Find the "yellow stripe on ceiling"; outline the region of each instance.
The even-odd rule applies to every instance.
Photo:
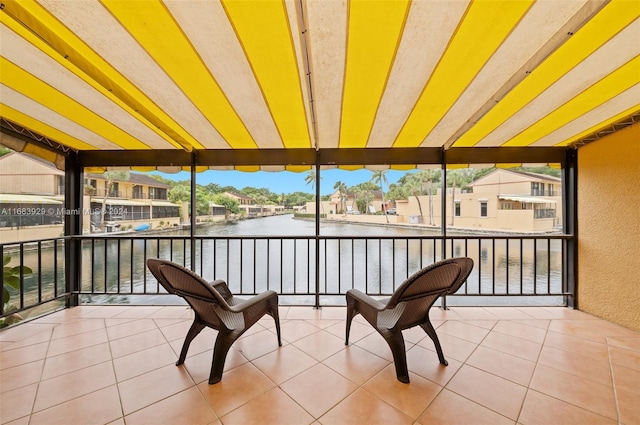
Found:
[[[75,75],[101,94],[106,97],[157,134],[169,143],[178,148],[183,148],[177,142],[161,131],[144,117],[136,112],[128,105],[118,98],[111,92],[99,84],[76,66],[58,54],[52,47],[26,28],[4,14],[0,14],[0,22],[20,36]]]
[[[407,17],[410,1],[384,1],[350,0],[348,14],[348,32],[346,60],[339,148],[361,148],[366,146],[380,102],[390,74]]]
[[[140,1],[102,0],[103,4],[111,13],[152,57],[202,113],[232,148],[256,148],[257,145],[242,122],[217,83],[167,9],[160,1]]]
[[[299,173],[300,172],[304,172],[309,171],[312,167],[308,165],[288,165],[285,167],[286,171],[287,171]]]
[[[248,172],[255,172],[260,171],[260,166],[237,166],[236,165],[235,170],[239,171]]]
[[[239,1],[223,0],[222,4],[241,44],[268,106],[285,148],[310,148],[311,144],[306,116],[299,71],[286,9],[284,1]]]
[[[2,78],[4,84],[34,101],[52,110],[112,142],[126,149],[150,149],[147,145],[138,140],[87,108],[23,70],[4,58],[0,56],[0,67],[2,71]]]
[[[517,86],[512,90],[489,111],[483,116],[481,120],[465,133],[454,143],[453,147],[468,147],[473,146],[517,112],[569,71],[637,18],[640,7],[640,2],[620,0],[611,0],[603,9],[551,55]]]
[[[565,146],[577,141],[585,137],[607,128],[619,121],[625,118],[636,114],[640,112],[640,103],[608,119],[593,126],[574,136],[556,144],[555,146]]]
[[[394,164],[389,166],[389,169],[396,170],[410,170],[415,169],[418,167],[414,164]]]
[[[57,53],[53,58],[59,62],[63,60],[71,62],[99,84],[140,114],[153,124],[154,130],[158,129],[166,134],[187,150],[204,148],[201,144],[189,134],[176,122],[137,88],[131,83],[66,27],[35,1],[27,1],[5,0],[3,12],[22,24],[52,47]]]
[[[532,0],[504,1],[497,3],[491,0],[475,0],[470,5],[444,54],[418,100],[411,114],[394,142],[394,147],[414,147],[419,146],[459,97],[484,65],[507,37],[533,4]]]
[[[536,141],[589,111],[638,83],[638,79],[640,75],[640,55],[636,57],[566,103],[528,128],[506,142],[502,146],[526,146]]]
[[[47,137],[52,140],[74,149],[79,150],[94,150],[96,148],[80,140],[29,116],[7,105],[0,103],[0,115],[8,120],[18,124],[23,127],[27,128]]]

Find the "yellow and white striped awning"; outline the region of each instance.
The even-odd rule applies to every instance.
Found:
[[[458,147],[566,146],[640,111],[640,1],[636,0],[412,0],[3,0],[0,12],[0,117],[76,150],[217,149],[286,149]]]

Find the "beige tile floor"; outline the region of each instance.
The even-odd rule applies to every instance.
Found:
[[[396,381],[390,351],[380,336],[358,316],[352,328],[350,346],[344,346],[345,308],[281,307],[282,347],[277,346],[272,318],[264,318],[232,346],[220,384],[207,385],[215,331],[206,330],[193,341],[186,363],[178,368],[174,364],[193,314],[186,307],[84,306],[62,311],[0,332],[0,423],[13,425],[164,424],[176,425],[237,424],[440,424],[542,424],[640,424],[640,334],[572,309],[535,307],[519,308],[454,307],[446,311],[434,308],[431,315],[450,365],[440,366],[431,340],[418,327],[405,332],[411,384]]]

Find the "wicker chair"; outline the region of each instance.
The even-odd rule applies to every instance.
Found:
[[[347,308],[346,335],[345,344],[348,345],[350,328],[353,319],[358,313],[381,334],[389,346],[393,355],[397,379],[404,383],[409,383],[409,378],[406,360],[405,344],[402,334],[402,330],[420,325],[434,343],[440,363],[444,365],[448,364],[444,357],[437,335],[429,319],[429,310],[438,298],[443,295],[452,294],[457,291],[470,274],[473,267],[473,259],[462,257],[440,261],[422,269],[411,276],[397,288],[392,297],[386,300],[377,300],[356,289],[352,289],[346,292]]]
[[[214,384],[220,381],[222,377],[226,356],[233,343],[247,330],[267,313],[274,318],[279,346],[282,346],[278,308],[278,296],[275,291],[269,290],[246,300],[234,297],[224,281],[218,280],[209,283],[193,272],[177,264],[168,261],[156,259],[147,259],[147,266],[158,281],[170,293],[175,294],[185,299],[195,312],[195,318],[185,338],[179,358],[176,365],[180,365],[184,363],[191,342],[206,326],[218,330],[213,352],[212,366],[209,378],[209,384]]]

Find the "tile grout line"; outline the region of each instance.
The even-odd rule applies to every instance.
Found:
[[[535,366],[532,372],[526,387],[525,393],[522,404],[520,408],[515,422],[518,423],[522,414],[526,401],[530,391],[532,391],[531,386],[533,379],[538,368],[539,363],[541,355],[545,345],[546,340],[550,331],[549,329],[551,325],[551,321],[550,321],[545,330],[545,335],[543,340],[539,351],[535,361]]]
[[[618,424],[622,425],[618,396],[616,385],[615,377],[614,373],[610,347],[608,337],[605,337],[606,344],[607,350],[607,355],[612,382],[612,387],[614,399],[616,410],[617,420]]]

